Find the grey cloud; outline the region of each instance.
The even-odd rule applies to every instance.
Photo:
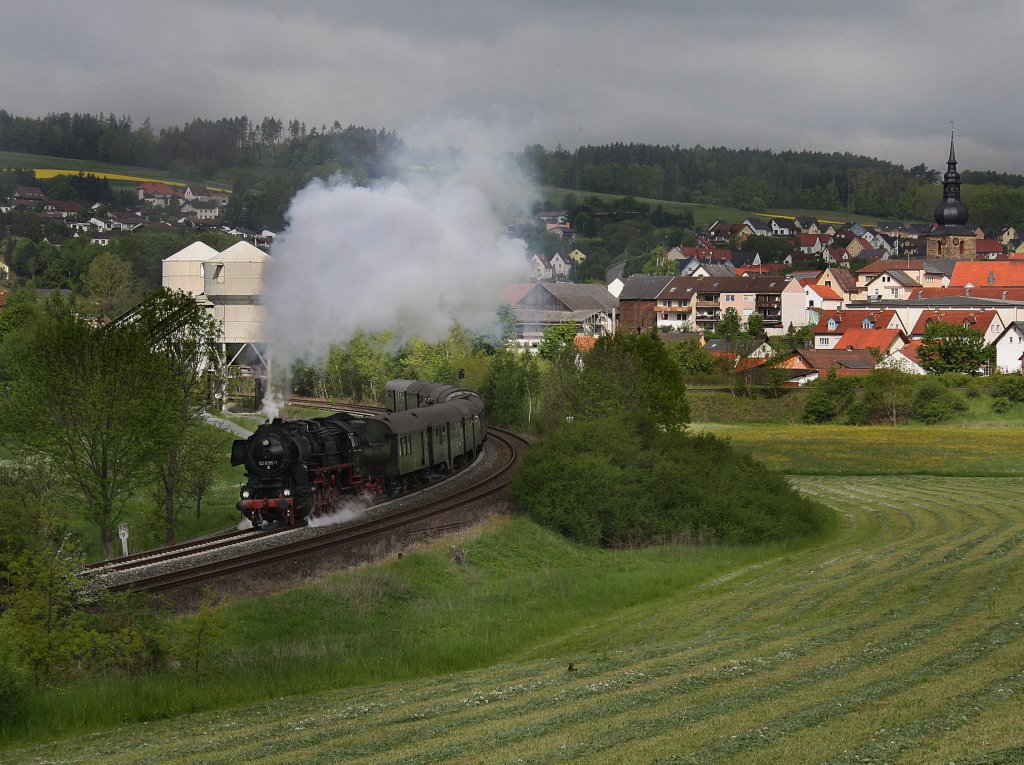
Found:
[[[963,167],[1024,171],[1016,129],[1024,110],[1016,96],[1024,55],[1017,42],[1024,20],[1024,5],[1000,0],[970,3],[936,0],[894,3],[871,0],[831,3],[810,0],[669,2],[665,1],[563,3],[517,0],[502,3],[344,2],[241,0],[124,3],[96,0],[89,3],[24,2],[6,16],[0,35],[0,67],[9,74],[0,92],[0,106],[15,114],[104,110],[152,118],[157,127],[203,116],[235,115],[295,117],[316,124],[339,121],[406,131],[439,115],[467,114],[501,128],[514,148],[533,141],[549,146],[624,141],[857,151],[903,163],[941,166],[948,119],[956,119]]]

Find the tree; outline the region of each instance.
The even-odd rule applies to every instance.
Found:
[[[65,305],[56,305],[49,308],[46,316],[3,345],[3,364],[10,377],[9,398],[0,414],[19,448],[50,461],[56,474],[64,478],[84,519],[97,526],[107,557],[112,555],[115,528],[127,500],[148,477],[154,454],[163,453],[175,441],[181,392],[167,385],[169,366],[165,359],[151,350],[149,339],[131,327],[95,327],[75,317]]]
[[[917,354],[921,365],[926,371],[936,373],[956,372],[975,375],[986,365],[993,359],[994,348],[986,344],[983,333],[975,329],[958,324],[934,321],[927,325]]]
[[[704,348],[697,340],[687,340],[682,342],[668,344],[667,348],[670,354],[680,366],[684,375],[693,376],[711,376],[720,372],[719,364],[715,356]]]
[[[565,322],[549,326],[544,329],[539,349],[539,354],[543,359],[551,360],[565,353],[573,348],[577,330],[575,322]]]
[[[905,422],[910,414],[914,400],[915,389],[913,376],[891,369],[875,369],[864,381],[864,394],[862,402],[870,419],[875,422],[885,422],[894,426]]]
[[[217,452],[210,448],[210,438],[203,435],[203,416],[209,399],[211,379],[219,379],[222,360],[219,345],[220,325],[189,293],[179,290],[160,289],[138,306],[132,328],[148,340],[150,347],[166,361],[168,376],[166,383],[176,394],[173,399],[177,405],[173,425],[169,430],[166,450],[153,454],[157,474],[157,486],[154,496],[159,510],[158,519],[168,544],[174,544],[180,514],[185,509],[201,502],[201,496],[196,498],[196,487],[208,486],[213,460],[217,459]]]
[[[499,325],[499,340],[502,345],[508,344],[515,340],[517,336],[516,321],[514,310],[509,303],[502,303],[497,310],[497,317]]]
[[[746,324],[746,331],[751,337],[758,338],[764,335],[764,323],[762,315],[754,311],[748,318]]]
[[[739,313],[735,308],[730,307],[725,309],[715,327],[715,331],[717,335],[728,340],[732,340],[741,334],[741,319]]]
[[[102,321],[106,322],[123,311],[127,306],[132,286],[129,264],[112,251],[105,251],[93,260],[84,279],[83,285],[87,298],[95,304]]]
[[[72,617],[89,601],[90,584],[80,573],[84,561],[61,518],[43,503],[29,508],[32,524],[30,541],[8,562],[1,604],[6,614],[9,627],[17,636],[18,652],[28,663],[37,684],[47,679],[53,668],[67,659],[82,636]]]
[[[531,352],[501,347],[495,354],[480,391],[487,405],[489,421],[501,426],[524,428],[531,426],[539,386],[540,374],[536,359]]]
[[[689,420],[689,409],[680,368],[654,332],[638,335],[622,333],[600,336],[592,350],[582,355],[577,363],[576,358],[565,353],[552,363],[545,381],[545,414],[550,424],[561,422],[566,418],[592,420],[622,412],[631,412],[645,415],[662,428],[675,431],[685,428]]]

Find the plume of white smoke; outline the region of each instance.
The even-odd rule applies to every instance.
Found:
[[[341,501],[332,512],[326,515],[308,517],[308,527],[320,527],[340,524],[354,520],[364,513],[372,503],[369,499],[353,498]]]
[[[432,342],[444,338],[454,321],[474,331],[493,328],[504,285],[525,279],[527,268],[525,242],[507,236],[507,220],[525,214],[533,195],[532,187],[508,164],[483,151],[461,155],[456,167],[410,167],[399,180],[361,188],[340,177],[310,184],[296,195],[287,214],[288,226],[275,242],[263,279],[263,299],[266,309],[265,323],[276,373],[289,369],[296,359],[324,359],[331,344],[346,342],[360,330],[371,333],[390,330],[402,339],[415,335]]]
[[[268,384],[261,404],[262,410],[265,414],[267,419],[271,421],[280,416],[281,410],[287,402],[283,394]]]

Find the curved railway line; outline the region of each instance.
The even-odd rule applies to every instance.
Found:
[[[261,532],[237,531],[134,555],[88,567],[88,574],[99,577],[110,590],[170,591],[232,577],[245,576],[251,581],[273,579],[278,573],[299,568],[312,559],[344,555],[345,551],[396,536],[407,541],[469,525],[468,513],[501,494],[518,468],[530,441],[512,432],[491,427],[486,448],[474,463],[443,481],[432,484],[425,489],[372,505],[366,512],[348,522],[332,526],[273,529]],[[315,406],[353,411],[350,407],[330,407],[317,400]],[[368,413],[379,411],[364,407],[359,409]],[[315,405],[310,399],[298,403]]]

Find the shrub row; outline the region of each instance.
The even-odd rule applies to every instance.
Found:
[[[769,470],[749,456],[736,452],[726,440],[710,435],[669,434],[641,418],[617,417],[567,424],[532,449],[512,486],[513,498],[534,520],[577,541],[590,545],[611,546],[644,545],[664,541],[755,543],[798,536],[820,530],[827,521],[828,513],[793,490],[782,475]]]

